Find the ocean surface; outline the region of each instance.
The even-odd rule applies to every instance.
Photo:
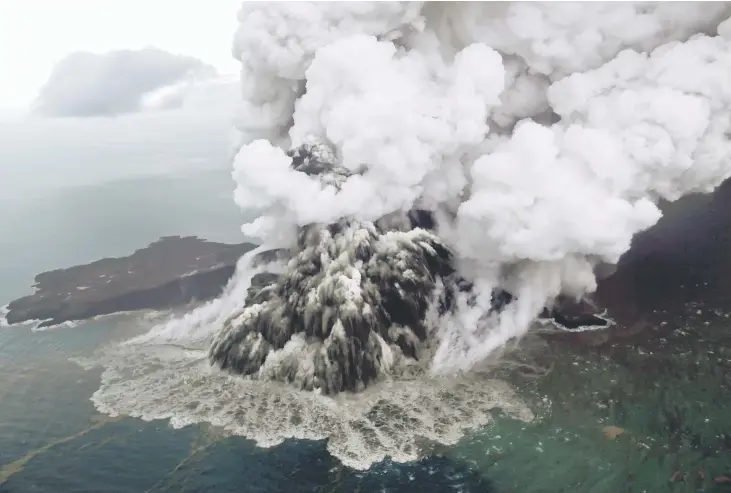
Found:
[[[731,491],[722,478],[731,476],[731,342],[728,311],[722,306],[697,303],[671,306],[647,316],[649,327],[635,338],[599,350],[536,336],[527,341],[519,357],[488,375],[447,382],[410,392],[406,386],[385,389],[365,420],[387,439],[418,444],[420,459],[403,463],[384,457],[367,469],[349,467],[348,446],[334,449],[331,444],[344,436],[316,440],[288,439],[269,447],[210,418],[187,426],[164,419],[145,420],[124,416],[181,404],[166,400],[164,381],[156,401],[153,387],[147,387],[149,402],[134,404],[135,396],[119,397],[130,413],[100,413],[100,396],[109,399],[116,382],[102,382],[104,367],[79,364],[154,326],[172,314],[148,313],[120,314],[36,332],[29,326],[0,326],[0,493],[192,492],[576,492],[585,493]],[[35,273],[129,253],[164,235],[197,235],[217,241],[241,241],[242,214],[233,203],[226,139],[212,139],[173,146],[173,137],[151,139],[149,132],[134,133],[120,144],[101,146],[90,156],[78,156],[51,145],[40,154],[18,143],[22,132],[3,137],[18,148],[0,155],[0,170],[6,171],[5,193],[0,196],[0,305],[29,291]],[[421,432],[424,424],[403,417],[397,404],[409,403],[412,410],[430,404],[446,425],[470,427],[448,444],[412,436]],[[515,391],[506,410],[481,411],[479,404],[488,398],[495,378]],[[214,380],[202,378],[196,381],[176,380],[175,392],[185,396]],[[261,424],[289,413],[273,405],[255,408]],[[289,417],[291,426],[312,421],[301,415]],[[8,173],[13,163],[23,163],[22,172]],[[524,405],[532,420],[514,409]],[[142,382],[133,374],[125,382]]]

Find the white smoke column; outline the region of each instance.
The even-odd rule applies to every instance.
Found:
[[[463,274],[477,284],[477,301],[440,327],[442,343],[434,361],[436,369],[468,369],[512,338],[523,335],[542,308],[560,293],[578,297],[596,288],[593,267],[598,263],[614,263],[628,250],[633,235],[655,224],[661,214],[655,203],[661,197],[672,201],[688,193],[710,191],[731,174],[731,155],[727,138],[731,100],[731,47],[728,40],[712,34],[729,13],[727,4],[673,3],[434,3],[375,3],[303,4],[247,4],[242,10],[234,51],[242,62],[242,87],[245,103],[238,127],[251,144],[243,145],[235,161],[236,201],[244,209],[258,208],[264,216],[244,230],[271,243],[296,226],[347,216],[368,220],[416,206],[441,211],[440,231],[458,255]],[[338,188],[292,169],[284,150],[310,141],[329,145],[342,165],[354,173]],[[490,290],[499,285],[518,297],[499,317],[486,317]]]
[[[458,194],[466,184],[459,160],[466,147],[481,144],[487,131],[488,107],[498,103],[505,79],[500,55],[483,45],[473,45],[459,52],[450,66],[431,50],[399,53],[391,42],[379,42],[373,37],[357,35],[333,43],[319,50],[307,72],[307,92],[297,102],[294,117],[296,123],[290,131],[293,147],[311,140],[329,143],[336,148],[343,166],[354,173],[367,166],[365,174],[351,176],[339,191],[331,187],[321,187],[318,181],[289,168],[291,161],[282,151],[261,140],[243,148],[235,164],[237,183],[245,183],[245,193],[237,193],[237,201],[241,207],[275,208],[274,214],[291,214],[290,219],[300,226],[314,222],[331,222],[345,216],[374,221],[388,213],[411,208],[420,196],[426,196],[436,205]]]
[[[303,90],[305,72],[318,50],[337,40],[356,34],[390,35],[396,38],[399,34],[398,29],[418,20],[421,3],[366,2],[315,3],[307,2],[245,2],[239,12],[238,17],[240,26],[236,33],[233,52],[235,57],[241,61],[241,80],[244,105],[237,125],[246,138],[266,138],[276,141],[286,136],[286,132],[291,123],[295,100]]]

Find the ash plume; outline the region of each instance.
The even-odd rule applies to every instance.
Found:
[[[246,375],[266,376],[287,381],[307,390],[320,390],[326,393],[363,390],[367,384],[391,370],[395,359],[406,357],[417,360],[430,331],[427,316],[438,286],[442,288],[441,309],[446,310],[457,284],[450,250],[438,236],[419,225],[430,224],[428,213],[414,212],[410,215],[386,217],[374,222],[345,219],[329,224],[311,224],[298,228],[296,245],[288,250],[279,250],[272,258],[287,261],[280,274],[261,274],[250,289],[244,308],[232,316],[217,335],[210,351],[211,358],[222,368]],[[325,148],[308,146],[289,153],[294,169],[308,176],[316,176],[321,184],[338,189],[350,172],[325,159],[334,157]]]
[[[726,3],[356,3],[301,3],[245,3],[240,12],[233,53],[241,62],[242,107],[237,119],[241,145],[234,162],[235,201],[244,211],[259,210],[260,217],[242,229],[279,253],[276,272],[252,290],[216,336],[209,355],[218,366],[253,377],[288,381],[300,387],[328,392],[358,390],[404,361],[419,360],[436,372],[470,369],[510,341],[524,336],[538,316],[566,299],[581,300],[596,289],[597,271],[607,272],[630,247],[634,235],[654,225],[662,215],[658,203],[713,190],[731,175],[731,119],[731,10]]]

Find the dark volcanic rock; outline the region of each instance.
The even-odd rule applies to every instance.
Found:
[[[44,326],[116,312],[143,309],[163,309],[190,302],[207,300],[217,296],[233,274],[237,260],[246,252],[256,247],[248,243],[234,245],[210,242],[194,237],[173,237],[163,238],[127,257],[102,259],[89,264],[45,272],[35,277],[35,294],[10,302],[7,319],[10,324],[37,319],[44,320]]]
[[[601,316],[604,311],[588,299],[576,300],[563,296],[559,296],[550,310],[546,309],[542,315],[547,318],[550,318],[565,329],[576,329],[590,326],[595,327],[605,327],[609,325],[609,322]]]
[[[418,345],[427,339],[427,312],[438,280],[449,286],[454,272],[451,266],[451,253],[436,235],[420,228],[408,230],[392,230],[378,222],[343,220],[329,225],[316,224],[300,227],[297,242],[290,253],[291,259],[284,274],[262,273],[254,277],[244,306],[230,317],[213,340],[209,353],[212,363],[223,369],[243,375],[281,380],[306,390],[318,390],[328,394],[362,390],[392,366],[394,348],[407,357],[418,360]],[[292,352],[298,357],[288,357]]]
[[[586,347],[628,343],[647,337],[657,337],[661,314],[681,312],[688,303],[702,303],[705,307],[726,310],[731,309],[731,180],[727,180],[712,194],[687,196],[674,203],[663,205],[664,215],[655,226],[633,238],[632,249],[623,256],[614,272],[599,281],[597,292],[592,296],[598,311],[607,310],[608,316],[617,323],[605,330],[572,333],[568,332],[555,334],[551,337]],[[651,333],[642,334],[649,328]]]
[[[280,250],[259,254],[259,265],[272,260],[290,260],[286,274],[259,274],[253,281],[242,311],[233,315],[213,342],[209,356],[214,364],[235,373],[284,381],[307,390],[318,389],[326,393],[362,390],[387,369],[382,347],[398,348],[398,356],[418,360],[417,346],[428,337],[423,322],[427,302],[438,278],[446,288],[438,303],[441,314],[452,310],[456,291],[469,292],[472,287],[453,272],[449,253],[433,255],[441,249],[438,237],[431,238],[428,228],[434,222],[427,211],[409,211],[403,231],[390,224],[346,222],[302,228],[299,243],[292,251]],[[631,343],[639,338],[656,336],[659,324],[654,311],[665,311],[694,302],[731,304],[731,181],[711,195],[689,197],[674,204],[664,204],[666,216],[655,227],[636,237],[632,248],[615,269],[602,265],[597,293],[580,301],[560,296],[542,315],[564,330],[541,332],[553,340],[589,349]],[[493,309],[498,311],[513,301],[509,292],[493,292]],[[405,231],[416,232],[423,237],[409,239]],[[399,237],[397,249],[388,247]],[[264,365],[273,354],[274,365]],[[289,342],[293,343],[289,351],[282,351]]]

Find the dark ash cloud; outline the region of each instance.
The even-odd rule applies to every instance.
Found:
[[[138,111],[143,107],[143,97],[152,91],[184,81],[211,77],[216,75],[215,69],[196,58],[176,55],[154,48],[147,48],[140,50],[122,50],[99,54],[84,52],[72,53],[56,64],[47,82],[41,89],[34,108],[35,112],[48,116],[73,117],[113,115]]]

